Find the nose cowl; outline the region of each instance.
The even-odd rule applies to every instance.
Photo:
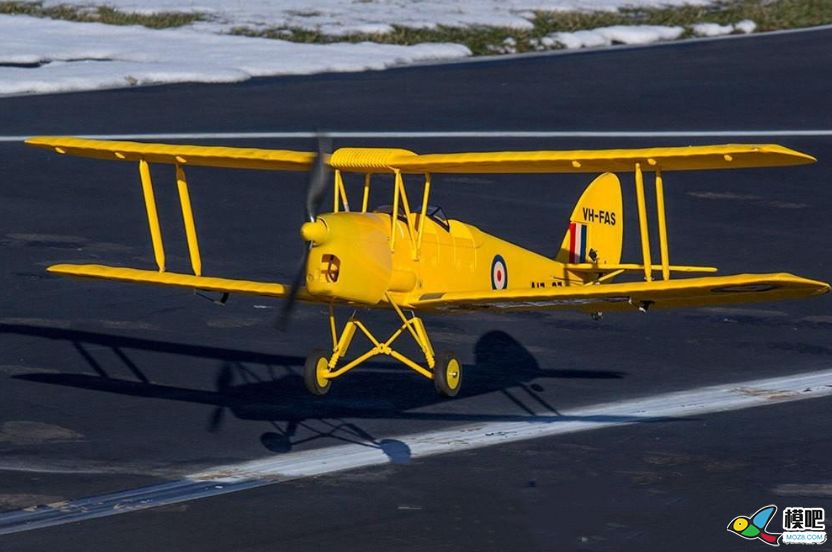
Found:
[[[307,222],[302,225],[300,231],[302,239],[308,242],[312,242],[316,246],[322,245],[328,239],[328,229],[325,223],[319,219],[313,222]]]

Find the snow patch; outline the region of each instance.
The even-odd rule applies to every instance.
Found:
[[[757,27],[756,23],[750,20],[743,20],[734,25],[737,30],[747,34],[753,33]]]
[[[731,34],[735,29],[734,25],[721,25],[714,23],[700,23],[691,26],[694,35],[702,37],[711,37]]]
[[[544,45],[546,42],[559,44],[567,49],[590,48],[594,47],[609,46],[615,43],[631,45],[643,45],[665,40],[673,40],[679,38],[684,32],[684,28],[679,26],[663,26],[641,25],[628,26],[619,25],[573,32],[563,32],[553,33],[544,38]]]
[[[737,31],[747,34],[753,33],[756,29],[756,23],[750,20],[744,20],[735,24],[721,25],[713,23],[701,23],[692,25],[691,29],[696,36],[708,37],[721,36],[730,34]]]
[[[368,43],[302,44],[276,40],[210,34],[188,29],[162,30],[60,21],[20,16],[0,16],[0,94],[84,90],[146,84],[189,82],[232,82],[245,80],[252,77],[327,72],[347,72],[377,69],[419,61],[460,58],[471,54],[467,47],[458,44],[436,43],[403,46]],[[41,65],[33,68],[9,67],[22,64]]]
[[[0,94],[56,92],[179,82],[235,82],[258,76],[373,70],[420,61],[453,59],[472,55],[465,45],[438,43],[403,46],[369,43],[307,44],[226,34],[234,28],[281,29],[289,36],[295,28],[337,37],[353,33],[374,35],[391,33],[396,26],[413,28],[462,27],[504,27],[531,30],[537,12],[617,10],[622,7],[652,7],[690,4],[707,5],[714,0],[454,0],[267,0],[252,2],[217,0],[43,0],[44,6],[69,5],[85,8],[105,5],[121,11],[142,14],[169,12],[206,14],[207,20],[180,28],[157,31],[141,27],[123,27],[0,15]],[[599,47],[617,44],[640,45],[680,38],[685,28],[641,25],[620,25],[572,32],[558,32],[520,44],[510,37],[488,47],[494,53],[514,53],[528,49],[537,51]],[[757,28],[754,22],[746,20],[733,25],[702,23],[689,27],[696,36],[717,36],[734,32],[752,33]]]

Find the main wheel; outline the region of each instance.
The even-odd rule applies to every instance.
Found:
[[[434,382],[436,390],[439,395],[446,397],[452,397],[456,396],[460,389],[462,381],[462,366],[458,359],[451,353],[441,353],[435,357],[434,376]]]
[[[320,396],[326,394],[329,390],[331,385],[331,381],[325,377],[329,370],[328,364],[329,360],[328,352],[324,350],[315,350],[307,356],[304,367],[303,374],[305,386],[310,393]]]

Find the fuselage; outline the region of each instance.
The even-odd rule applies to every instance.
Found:
[[[320,298],[330,297],[336,301],[372,306],[387,302],[388,294],[398,305],[409,306],[414,299],[439,293],[504,289],[528,289],[563,286],[583,282],[580,277],[567,270],[564,264],[486,233],[474,226],[463,222],[411,213],[408,218],[401,214],[393,226],[390,213],[339,212],[319,215],[317,224],[320,231],[313,243],[308,261],[306,283],[308,292]],[[425,227],[420,234],[419,225],[423,219]]]

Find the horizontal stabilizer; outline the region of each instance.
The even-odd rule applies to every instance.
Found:
[[[664,308],[697,307],[802,298],[826,293],[831,289],[828,284],[784,273],[771,274],[751,274],[655,281],[513,290],[487,290],[479,292],[458,292],[425,294],[408,306],[421,309],[454,310],[577,310],[589,312],[625,311],[643,308]]]
[[[183,145],[96,140],[72,137],[47,137],[28,138],[26,144],[56,151],[57,153],[102,159],[134,161],[144,160],[149,163],[159,163],[229,168],[292,171],[306,171],[311,170],[316,153],[284,150]]]
[[[152,284],[227,293],[234,293],[263,296],[278,297],[284,297],[289,294],[290,286],[277,283],[267,283],[243,280],[210,277],[118,267],[112,267],[101,265],[84,265],[61,264],[51,266],[47,270],[51,273],[74,277],[113,280],[127,282]],[[302,289],[297,298],[308,300],[312,298]]]

